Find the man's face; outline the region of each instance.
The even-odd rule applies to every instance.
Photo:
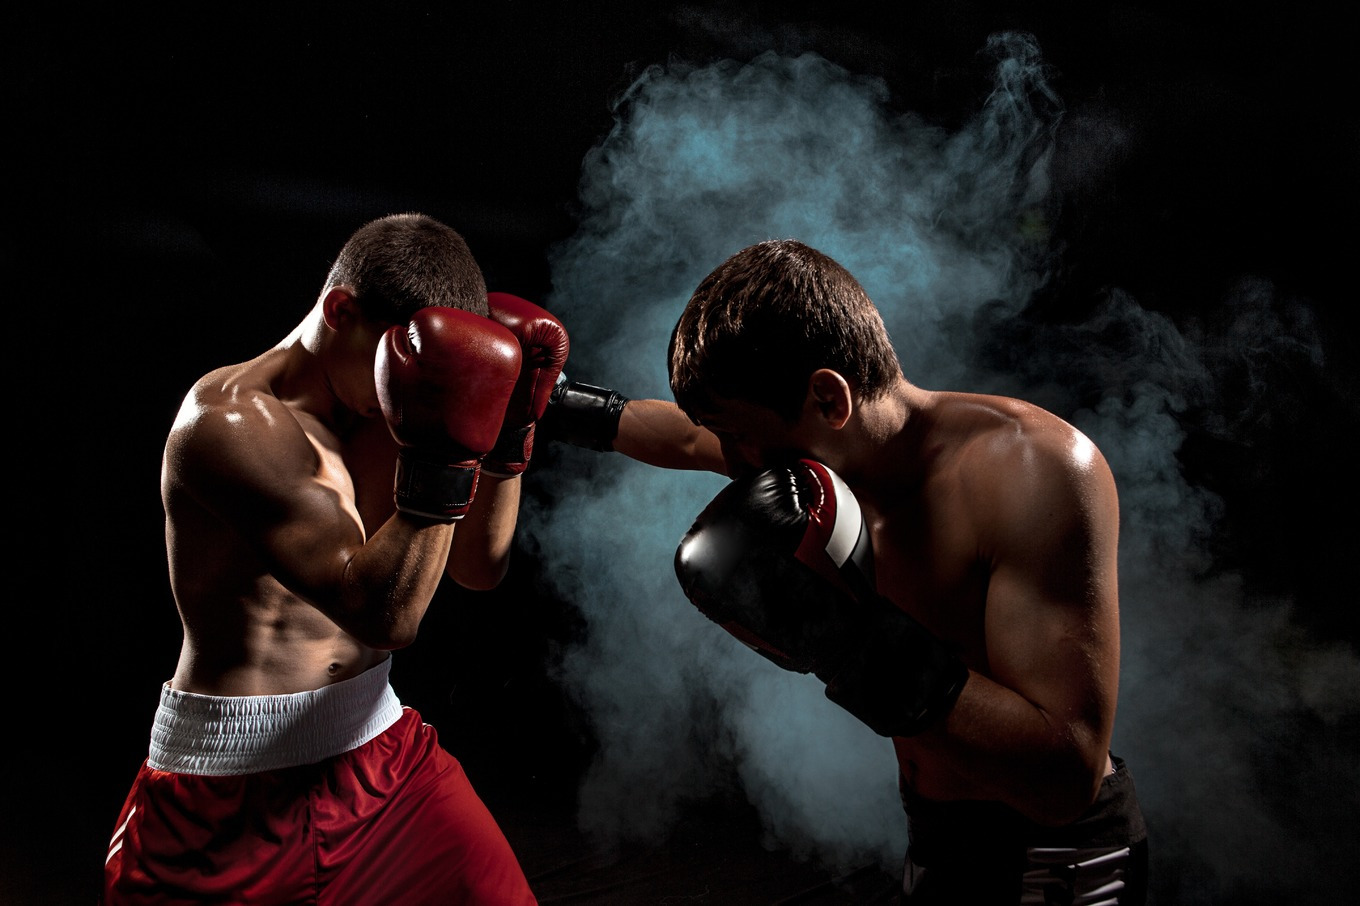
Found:
[[[719,439],[728,474],[733,477],[782,464],[788,464],[804,457],[816,458],[806,414],[796,422],[790,422],[766,407],[743,401],[728,399],[715,399],[708,408],[697,414],[699,424],[708,429]]]
[[[347,329],[343,341],[345,351],[343,369],[345,385],[342,391],[342,398],[348,407],[363,417],[370,418],[381,415],[375,380],[374,365],[379,344],[386,341],[382,335],[393,325],[365,320],[356,319]]]
[[[324,322],[329,331],[326,360],[326,378],[331,390],[342,406],[366,419],[382,415],[377,392],[375,378],[376,353],[386,331],[395,325],[366,317],[356,300],[353,289],[345,284],[328,288],[323,300]]]

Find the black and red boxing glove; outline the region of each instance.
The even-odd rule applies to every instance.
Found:
[[[802,459],[795,466],[770,469],[734,480],[704,509],[680,543],[675,558],[676,573],[687,597],[698,609],[744,643],[785,669],[814,674],[826,684],[826,696],[883,736],[912,736],[930,726],[951,708],[969,675],[958,655],[906,613],[874,590],[871,543],[857,500],[844,482],[822,463]]]
[[[520,371],[521,353],[519,342],[506,328],[480,315],[453,308],[431,307],[419,310],[407,326],[390,328],[383,336],[375,356],[375,377],[381,409],[399,449],[394,486],[395,503],[399,511],[448,523],[464,517],[474,499],[483,456],[492,449]]]
[[[536,423],[543,415],[569,352],[569,339],[566,329],[555,316],[531,302],[506,293],[488,293],[490,318],[511,331],[521,346],[522,362],[518,380],[507,407],[499,435],[483,466],[484,473],[501,477],[511,477],[522,474],[527,468],[532,455]]]

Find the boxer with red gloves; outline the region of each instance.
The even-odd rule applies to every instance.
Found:
[[[570,346],[567,331],[555,316],[533,303],[508,293],[493,292],[488,294],[489,317],[507,329],[519,342],[522,353],[521,370],[504,415],[501,431],[483,466],[487,473],[501,477],[512,477],[522,474],[527,468],[532,455],[537,422],[542,418],[558,383]]]
[[[675,569],[684,592],[698,609],[737,638],[784,669],[816,675],[826,686],[825,695],[882,736],[913,736],[940,719],[957,698],[969,674],[958,655],[908,614],[874,591],[872,548],[857,500],[841,479],[820,463],[804,459],[793,466],[770,469],[738,478],[721,491],[696,519],[676,550]]]
[[[210,371],[190,388],[167,439],[161,471],[170,585],[184,630],[177,667],[162,689],[147,754],[115,822],[105,866],[102,905],[184,902],[479,904],[533,905],[536,899],[505,836],[434,729],[398,699],[389,681],[393,650],[411,644],[444,576],[475,589],[492,587],[504,575],[517,515],[518,481],[479,481],[481,464],[494,447],[521,376],[521,338],[489,316],[482,270],[459,233],[423,214],[400,214],[371,221],[343,245],[312,308],[282,341],[257,356]]]

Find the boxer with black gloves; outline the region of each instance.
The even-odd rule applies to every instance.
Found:
[[[630,399],[621,411],[611,449],[652,464],[717,472],[734,480],[702,514],[677,551],[677,574],[695,605],[781,667],[814,672],[827,682],[826,693],[878,732],[891,736],[910,838],[903,874],[904,904],[1045,902],[1139,904],[1146,898],[1147,835],[1129,767],[1111,752],[1119,679],[1118,496],[1112,472],[1095,443],[1072,424],[1032,403],[991,394],[928,390],[907,381],[881,315],[857,280],[837,261],[795,239],[763,241],[731,255],[698,284],[676,322],[667,356],[673,402]],[[873,570],[845,569],[835,537],[853,498],[873,552]]]
[[[958,654],[874,589],[871,542],[858,503],[844,482],[821,463],[805,460],[739,478],[722,490],[697,518],[676,550],[675,567],[681,586],[693,604],[727,631],[786,670],[815,674],[826,686],[825,695],[882,736],[914,736],[941,718],[958,696],[969,675]]]
[[[536,900],[505,836],[432,726],[398,699],[389,681],[393,649],[410,645],[444,576],[473,589],[492,587],[504,576],[517,514],[519,482],[481,475],[522,375],[520,337],[491,317],[482,271],[459,233],[423,214],[398,214],[370,221],[345,241],[311,310],[282,341],[255,357],[211,371],[192,386],[167,437],[161,471],[170,583],[183,628],[178,666],[161,690],[149,750],[115,823],[105,865],[101,905],[177,902],[258,902],[491,903],[531,906]]]

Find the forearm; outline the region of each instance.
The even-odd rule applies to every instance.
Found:
[[[555,389],[541,425],[545,436],[572,445],[603,452],[614,451],[649,465],[680,470],[704,470],[726,475],[726,469],[718,440],[712,433],[696,425],[673,403],[656,399],[631,399],[609,388],[568,381],[563,377]]]
[[[694,423],[673,403],[660,400],[643,399],[629,401],[623,410],[619,423],[618,435],[614,442],[614,450],[640,462],[664,468],[684,470],[705,470],[726,475],[726,469],[717,438],[710,432]]]
[[[443,576],[454,534],[454,525],[431,521],[397,512],[350,557],[344,567],[336,621],[361,643],[373,648],[390,649],[405,647],[415,639],[419,626]]]
[[[501,478],[483,472],[476,497],[466,517],[457,523],[447,564],[447,575],[460,585],[473,590],[486,590],[496,587],[504,578],[508,570],[519,508],[522,481],[519,477]]]
[[[974,671],[951,709],[939,722],[916,736],[893,738],[897,754],[908,776],[920,768],[924,796],[966,789],[968,797],[1002,801],[1039,824],[1064,825],[1077,817],[1090,805],[1105,771],[1109,739],[1084,722],[1049,713],[1019,694]]]

